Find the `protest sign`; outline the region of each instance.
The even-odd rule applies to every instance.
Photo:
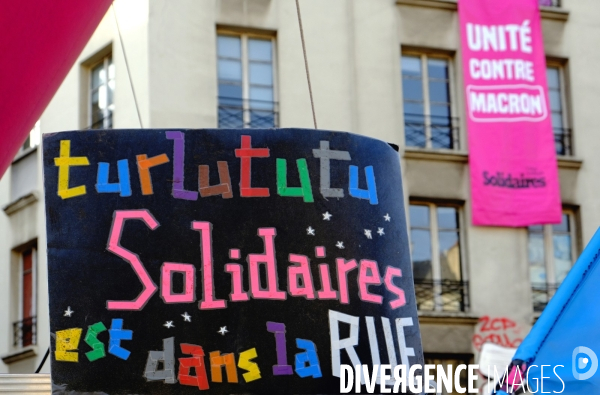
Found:
[[[65,391],[117,394],[136,393],[178,394],[207,390],[217,394],[246,393],[338,393],[340,364],[423,364],[423,359],[408,246],[399,157],[385,142],[347,133],[295,129],[241,130],[166,130],[75,131],[44,135],[44,178],[46,199],[51,338],[52,385]]]

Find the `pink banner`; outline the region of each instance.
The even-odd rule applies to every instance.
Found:
[[[0,1],[0,25],[3,31],[0,40],[0,107],[0,177],[4,174],[31,130],[54,95],[111,4],[111,0],[27,0],[23,1]]]
[[[548,223],[559,223],[561,218],[561,205],[554,140],[547,89],[545,56],[541,31],[538,0],[459,0],[459,10],[466,98],[473,224],[479,225],[510,226],[514,227]]]

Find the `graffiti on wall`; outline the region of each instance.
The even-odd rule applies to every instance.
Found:
[[[475,330],[475,333],[472,338],[473,347],[479,352],[484,344],[489,342],[503,347],[512,348],[518,348],[527,332],[523,326],[515,321],[507,317],[498,317],[484,316],[480,318]]]

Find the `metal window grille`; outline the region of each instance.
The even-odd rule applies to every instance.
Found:
[[[247,100],[232,98],[219,97],[218,114],[218,124],[219,128],[273,128],[278,126],[279,120],[278,103],[254,100]]]
[[[32,317],[29,317],[19,321],[13,323],[13,345],[16,347],[24,347],[37,344],[37,333],[36,316]]]
[[[561,7],[561,0],[539,0],[539,4],[542,6],[555,7]]]
[[[535,312],[539,312],[543,311],[558,288],[559,284],[535,283],[532,286],[532,294],[533,308]]]
[[[431,115],[427,116],[420,114],[405,114],[405,135],[406,145],[410,147],[429,148],[458,149],[459,145],[459,122],[457,117],[439,117]]]
[[[436,311],[459,312],[467,311],[469,307],[468,288],[468,281],[438,280],[427,280],[415,279],[415,292],[418,311]]]
[[[570,156],[572,155],[571,129],[567,128],[554,128],[554,135],[556,151],[557,155]]]

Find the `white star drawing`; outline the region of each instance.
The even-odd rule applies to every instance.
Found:
[[[372,233],[371,233],[372,231],[368,229],[364,229],[364,233],[365,235],[368,239],[372,239]]]
[[[64,311],[64,316],[66,317],[68,317],[66,316],[71,317],[71,316],[74,312],[75,311],[71,310],[70,306],[68,306],[67,310]]]
[[[333,216],[328,212],[326,212],[322,214],[323,216],[323,220],[331,221],[330,220],[330,218]]]
[[[226,326],[222,327],[221,326],[219,331],[217,331],[217,332],[224,336],[228,331]]]
[[[314,236],[315,234],[315,230],[310,226],[305,230],[307,231],[307,235],[312,235]]]
[[[386,220],[384,221],[390,222],[391,220],[391,216],[390,218],[389,214],[386,213],[383,218]]]
[[[380,235],[378,236],[382,236],[386,233],[384,233],[384,228],[378,228],[377,233]]]
[[[343,243],[342,241],[338,241],[336,244],[336,247],[339,249],[343,249],[345,248]]]
[[[187,312],[183,312],[185,313],[180,315],[184,318],[184,321],[191,322],[191,317]]]
[[[176,326],[173,323],[173,321],[166,321],[166,322],[163,326],[167,327],[165,328],[170,328]]]

